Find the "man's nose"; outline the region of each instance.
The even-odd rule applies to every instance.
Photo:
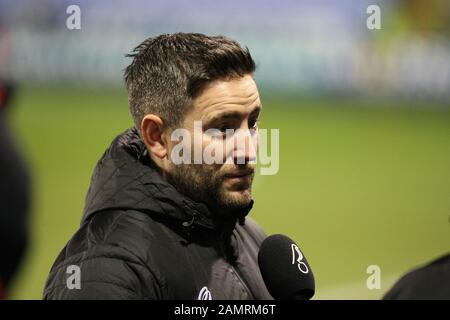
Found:
[[[235,137],[234,162],[237,164],[245,164],[249,163],[252,164],[256,163],[257,154],[258,134],[256,130],[247,128],[245,129],[238,129],[236,132]]]

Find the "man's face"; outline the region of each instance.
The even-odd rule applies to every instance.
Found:
[[[189,131],[191,138],[190,145],[192,152],[192,164],[172,164],[167,177],[184,193],[196,200],[204,202],[213,210],[225,213],[248,206],[251,200],[251,187],[253,182],[258,144],[258,135],[257,122],[261,108],[261,104],[256,84],[251,76],[249,75],[240,78],[228,80],[217,80],[207,85],[198,97],[194,99],[193,106],[186,115],[183,124],[183,128]],[[194,164],[194,151],[195,147],[204,155],[205,150],[220,160],[206,165],[204,157],[201,164]],[[172,149],[177,142],[173,142],[168,149]],[[201,135],[200,140],[197,133]]]

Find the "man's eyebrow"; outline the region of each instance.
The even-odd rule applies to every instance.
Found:
[[[220,113],[212,116],[206,117],[206,123],[211,123],[219,120],[226,119],[240,119],[243,115],[243,113],[238,111],[227,111]]]
[[[209,123],[214,122],[218,120],[227,119],[240,119],[245,113],[238,111],[224,111],[224,112],[208,117],[206,117],[206,121],[204,122]],[[259,113],[261,109],[261,105],[260,107],[259,105],[254,108],[250,114],[250,116],[257,114],[259,114]]]

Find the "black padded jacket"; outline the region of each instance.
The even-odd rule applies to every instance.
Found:
[[[94,171],[88,192],[81,226],[61,252],[52,267],[44,289],[44,299],[273,299],[267,290],[258,267],[257,258],[259,247],[265,235],[259,226],[247,215],[253,203],[248,208],[236,214],[236,218],[218,222],[205,205],[194,201],[178,192],[171,184],[164,180],[146,152],[146,148],[135,129],[129,129],[115,139],[99,161]]]

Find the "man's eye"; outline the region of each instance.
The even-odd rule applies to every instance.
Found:
[[[252,128],[256,128],[258,124],[259,120],[260,119],[256,119],[249,122],[249,127]]]
[[[222,126],[215,126],[211,128],[206,130],[206,133],[212,137],[221,138],[225,137],[226,135],[226,131],[228,128],[228,126],[224,126],[226,125]]]
[[[227,130],[235,128],[234,127],[234,125],[232,124],[221,124],[223,125],[219,125],[218,128],[222,133],[226,133]]]

